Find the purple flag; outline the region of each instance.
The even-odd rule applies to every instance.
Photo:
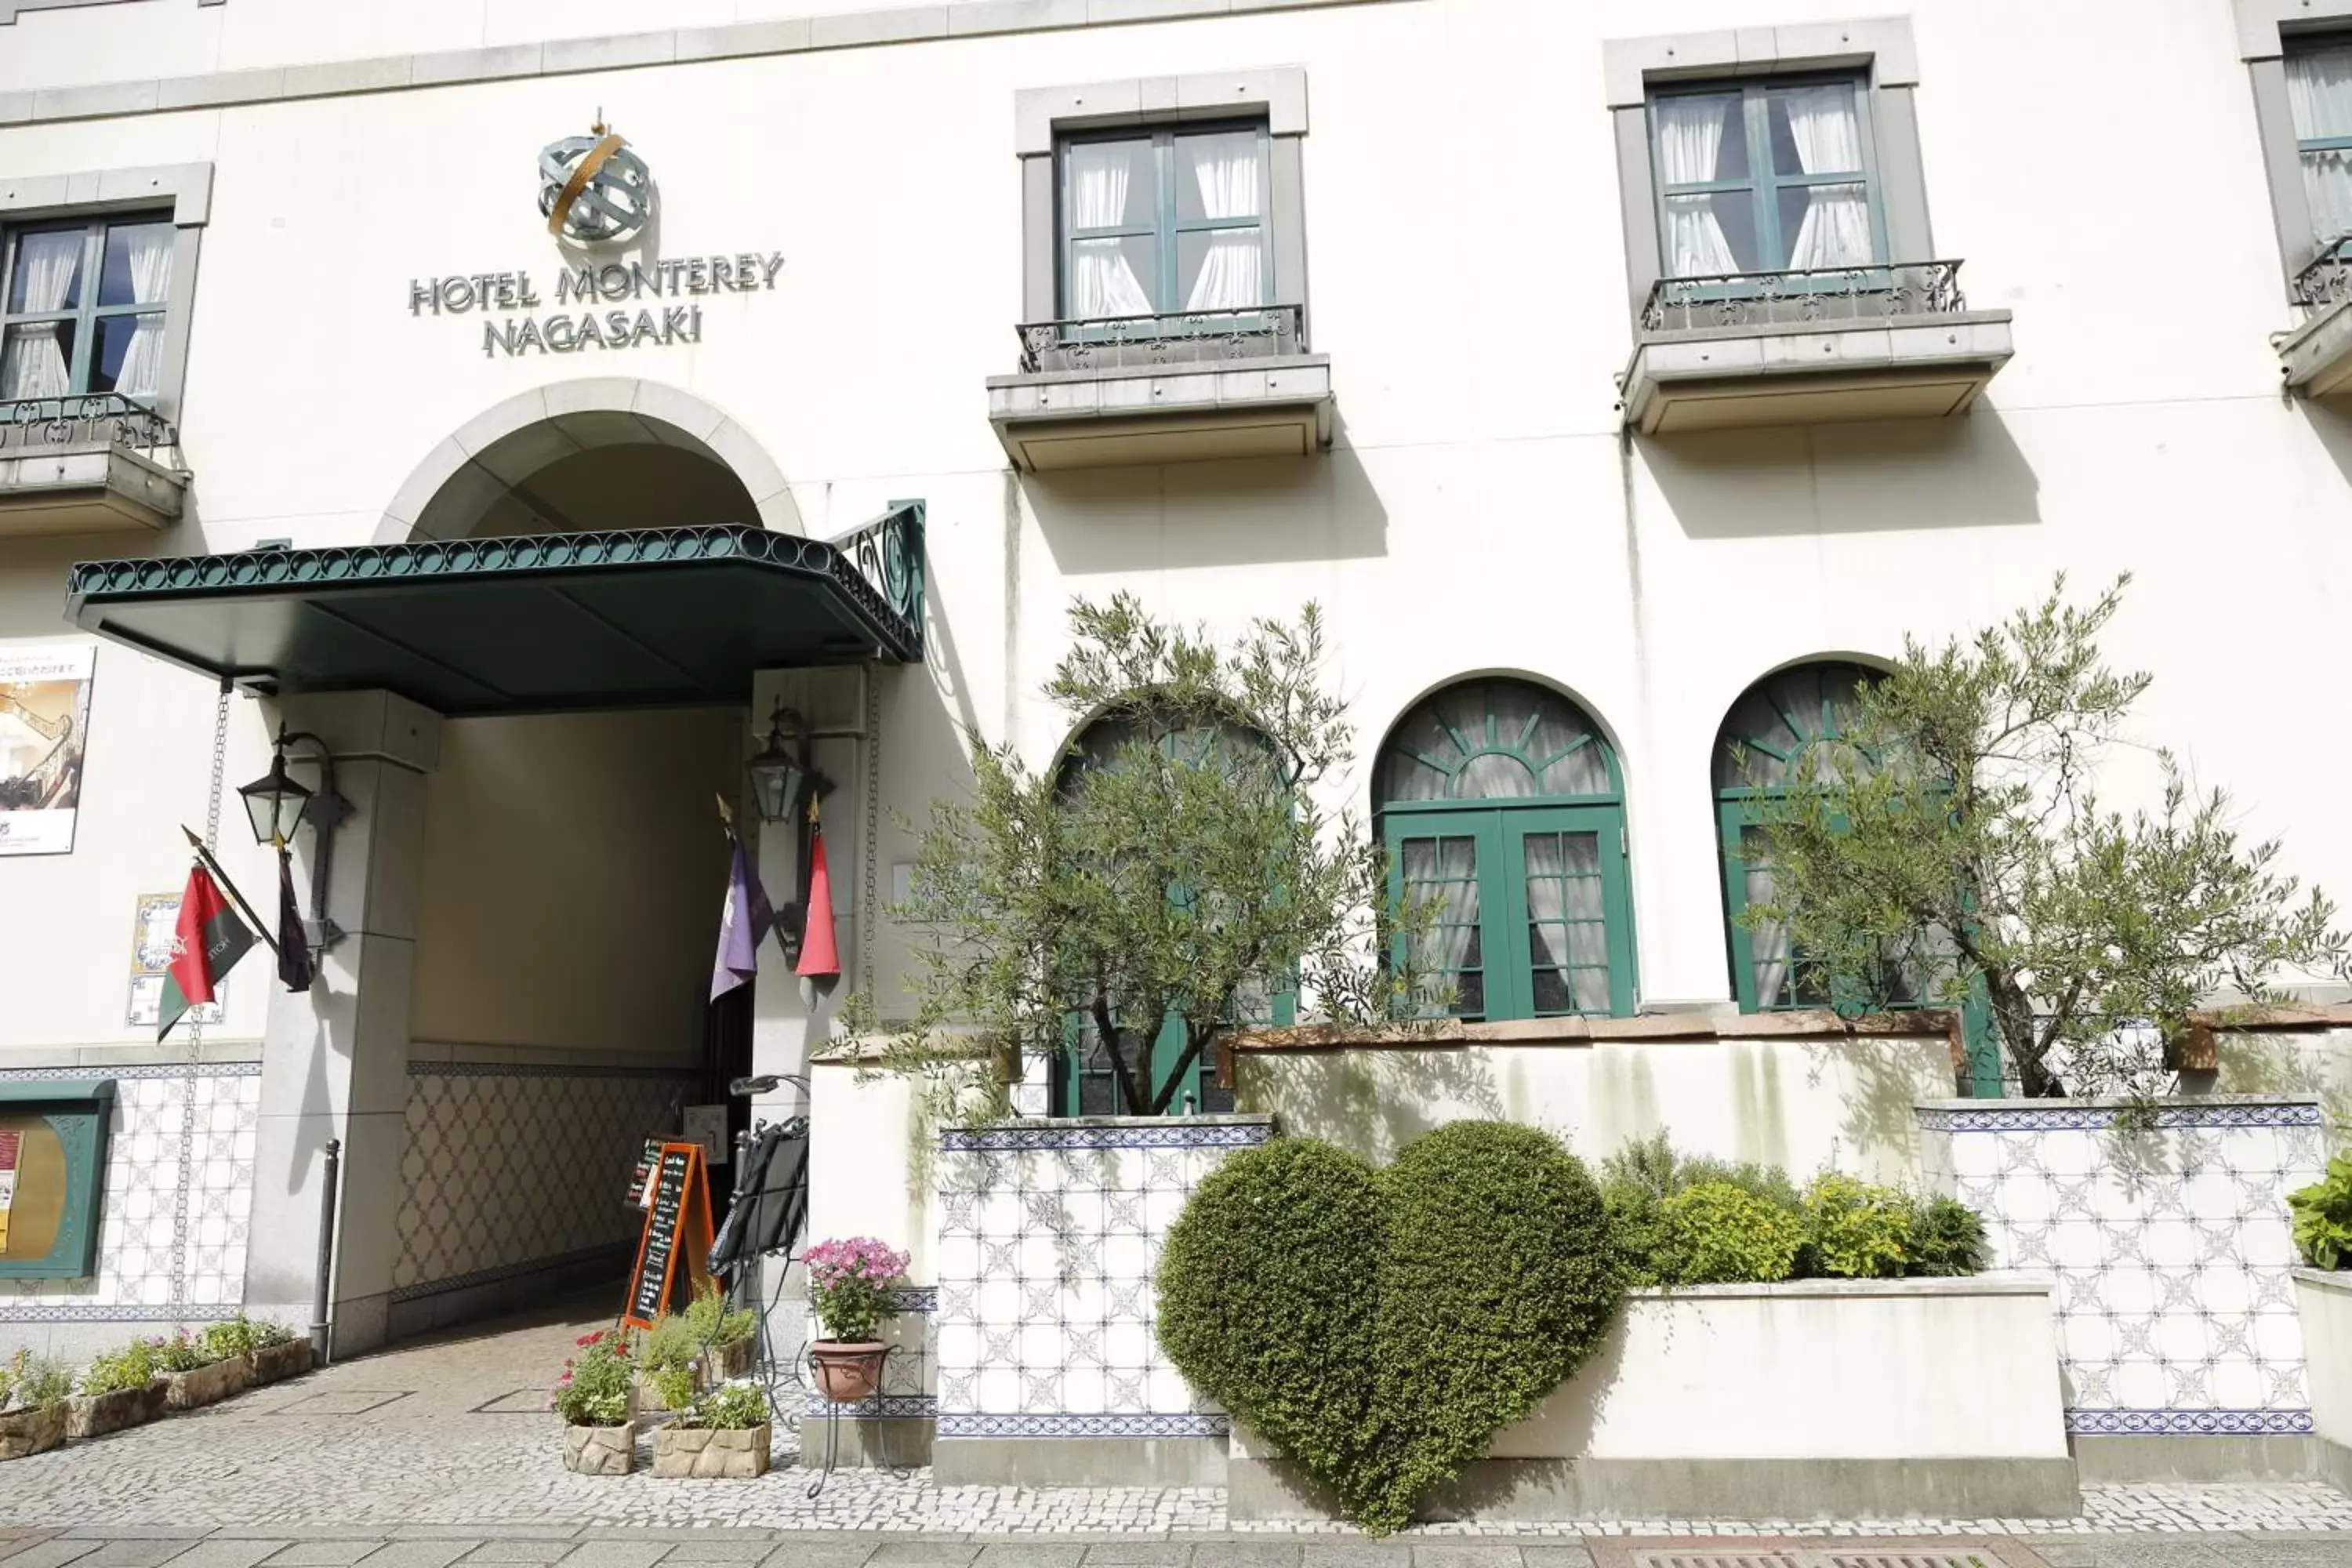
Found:
[[[758,950],[773,922],[772,910],[740,840],[730,835],[733,859],[724,902],[710,994],[713,1001],[751,980],[756,973]]]

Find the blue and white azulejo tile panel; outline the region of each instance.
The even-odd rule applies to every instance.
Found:
[[[2318,1178],[2324,1163],[2321,1111],[2315,1100],[2231,1098],[2161,1106],[2149,1131],[2137,1131],[2111,1106],[2073,1102],[1943,1103],[1917,1109],[1927,1184],[1972,1206],[1985,1218],[1995,1267],[2052,1274],[2069,1431],[2088,1435],[2229,1436],[2301,1433],[2312,1430],[2300,1322],[2291,1285],[2295,1258],[2284,1194]]]
[[[1235,1150],[1265,1142],[1272,1131],[1266,1118],[1037,1121],[944,1132],[937,1163],[937,1382],[939,1436],[1049,1438],[1219,1436],[1228,1429],[1226,1415],[1192,1391],[1157,1345],[1154,1278],[1163,1239],[1199,1182]]]

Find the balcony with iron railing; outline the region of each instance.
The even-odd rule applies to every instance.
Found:
[[[988,379],[991,421],[1016,467],[1026,470],[1135,466],[1222,458],[1309,455],[1330,443],[1332,395],[1328,357],[1309,352],[1302,306],[1276,304],[1246,308],[1021,323],[1018,373]]]
[[[191,476],[181,454],[177,427],[151,405],[110,392],[0,401],[0,538],[97,533],[166,527],[180,517]]]
[[[2285,383],[2291,389],[2308,397],[2322,398],[2352,394],[2352,233],[2327,241],[2291,279],[2291,295],[2304,318],[2298,326],[2273,338]]]
[[[1646,434],[1674,434],[1708,429],[1948,416],[1965,412],[2011,353],[2010,311],[1969,310],[1958,284],[1958,260],[1937,260],[1667,278],[1653,284],[1636,318],[1636,346],[1620,382],[1623,423]]]

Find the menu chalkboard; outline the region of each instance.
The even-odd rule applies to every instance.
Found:
[[[653,1319],[670,1306],[683,1255],[688,1279],[697,1289],[709,1284],[708,1257],[711,1245],[711,1223],[701,1146],[696,1143],[665,1142],[659,1146],[644,1229],[630,1281],[625,1321],[638,1328],[651,1328]]]

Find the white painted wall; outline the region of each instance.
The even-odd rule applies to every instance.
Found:
[[[2294,1273],[2294,1295],[2301,1324],[2314,1427],[2319,1436],[2341,1447],[2352,1447],[2352,1277],[2303,1268]]]
[[[194,519],[152,544],[165,552],[364,541],[415,465],[475,414],[530,385],[617,372],[682,385],[735,417],[787,474],[811,531],[841,532],[908,495],[930,501],[931,664],[886,679],[880,808],[912,815],[959,781],[958,723],[1045,755],[1066,726],[1034,695],[1061,648],[1067,598],[1129,588],[1158,611],[1228,628],[1320,598],[1369,756],[1384,727],[1429,688],[1468,671],[1524,670],[1585,700],[1623,750],[1643,998],[1728,996],[1707,759],[1719,718],[1745,684],[1785,661],[1962,632],[2034,594],[2062,567],[2087,586],[2127,567],[2139,576],[2110,647],[2158,675],[2131,739],[2173,745],[2200,783],[2234,786],[2248,835],[2286,834],[2287,864],[2342,889],[2352,878],[2336,791],[2352,744],[2313,700],[2352,581],[2352,423],[2282,399],[2267,335],[2289,326],[2243,68],[2215,0],[2147,0],[2127,31],[2098,7],[1919,0],[1920,127],[1937,250],[1962,258],[1971,301],[2014,310],[2019,354],[1968,421],[1621,446],[1611,384],[1630,346],[1611,131],[1599,84],[1603,37],[1849,15],[1837,0],[1781,0],[1767,19],[1731,0],[1431,0],[831,51],[242,107],[0,126],[0,177],[204,160],[217,174],[196,289],[184,424]],[[1307,69],[1312,114],[1304,153],[1314,346],[1333,355],[1340,445],[1323,459],[1013,480],[983,418],[982,378],[1013,368],[1022,267],[1012,99],[1021,88],[1280,63]],[[175,821],[202,815],[211,743],[209,684],[109,647],[101,658],[79,844],[69,858],[0,862],[0,1050],[137,1042],[119,1022],[131,899],[184,875]],[[532,202],[536,151],[602,108],[647,156],[661,184],[665,254],[782,250],[778,290],[706,303],[705,342],[595,357],[485,359],[477,319],[412,319],[411,277],[559,265]],[[24,16],[0,37],[0,90],[646,26],[644,7],[488,0],[301,7],[292,0],[141,1]],[[53,636],[65,563],[127,540],[0,543],[0,643]],[[2112,214],[2173,206],[2197,193],[2158,268],[2120,256]],[[2134,156],[2098,164],[2097,184],[2021,174],[2131,122]],[[229,784],[266,765],[261,719],[234,703]],[[700,0],[664,10],[663,26],[771,15],[786,7]],[[234,994],[227,1035],[259,1036],[259,985]],[[2101,781],[2116,805],[2147,798],[2146,767]],[[911,858],[906,836],[884,829],[879,867]],[[245,848],[231,869],[266,886],[266,860]]]

